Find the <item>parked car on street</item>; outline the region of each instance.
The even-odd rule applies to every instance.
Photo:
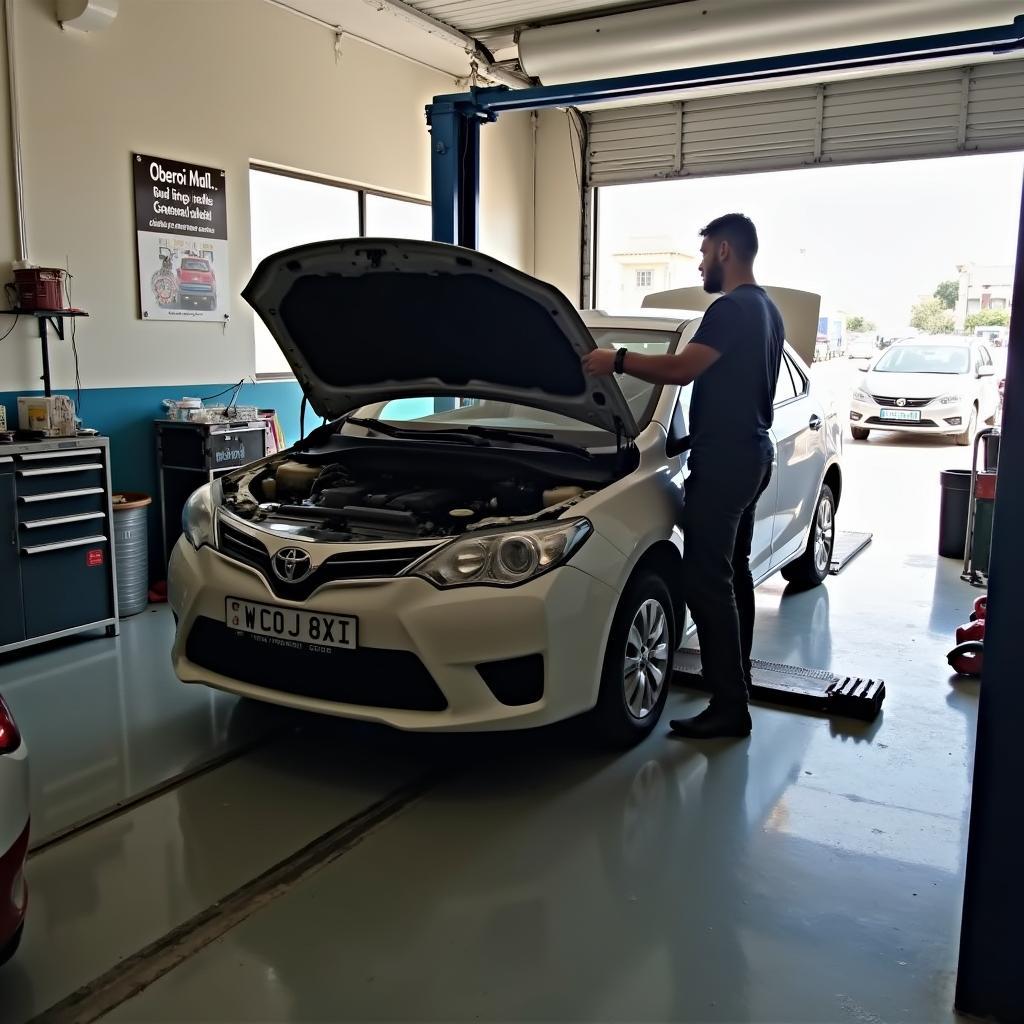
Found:
[[[866,338],[859,338],[850,341],[847,346],[846,354],[848,359],[866,360],[874,357],[878,351],[873,340]]]
[[[7,703],[0,696],[0,966],[15,955],[21,940],[27,903],[27,890],[24,877],[24,867],[29,838],[28,752]]]
[[[207,310],[215,310],[217,303],[216,280],[210,259],[183,255],[177,274],[178,296],[179,305],[183,307],[190,306]]]
[[[956,336],[934,336],[893,345],[864,370],[866,376],[853,393],[850,412],[850,423],[853,439],[860,441],[867,440],[872,430],[881,430],[943,435],[955,438],[959,445],[970,445],[980,422],[994,423],[998,412],[997,371],[988,347],[976,339]]]
[[[607,740],[631,744],[651,732],[664,707],[674,651],[688,626],[680,588],[682,536],[678,526],[683,492],[690,388],[656,387],[632,378],[587,378],[579,361],[597,346],[662,354],[674,352],[692,337],[701,317],[616,317],[578,313],[557,289],[476,252],[430,242],[359,239],[302,246],[264,259],[243,294],[267,324],[325,424],[289,450],[224,476],[191,496],[169,570],[169,599],[178,622],[172,662],[179,677],[260,700],[414,730],[494,730],[538,726],[584,713]],[[758,507],[751,564],[757,582],[779,572],[803,585],[820,584],[829,572],[836,510],[841,497],[841,424],[818,397],[803,359],[787,346],[776,394],[777,471]]]

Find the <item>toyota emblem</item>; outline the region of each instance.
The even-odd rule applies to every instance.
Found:
[[[312,564],[310,556],[306,551],[293,547],[280,549],[272,558],[272,567],[275,574],[282,582],[292,583],[300,582],[310,575],[312,571]]]
[[[905,407],[908,401],[904,398],[900,398],[896,400],[896,406],[901,407]]]

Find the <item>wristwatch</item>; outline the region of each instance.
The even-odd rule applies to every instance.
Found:
[[[615,374],[622,374],[625,372],[624,363],[624,359],[629,349],[622,347],[617,350],[613,366]]]

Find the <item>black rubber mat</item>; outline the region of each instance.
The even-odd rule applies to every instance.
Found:
[[[868,533],[845,531],[838,531],[836,535],[829,572],[832,575],[836,575],[842,571],[850,561],[854,558],[870,544],[874,534]]]
[[[754,659],[752,663],[752,701],[867,721],[873,721],[880,712],[885,696],[885,684],[880,680],[838,675],[827,671],[797,667]],[[677,653],[674,665],[674,678],[677,685],[705,692],[711,691],[700,672],[700,651],[686,649]]]

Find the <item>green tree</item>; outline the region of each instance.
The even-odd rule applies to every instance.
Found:
[[[857,333],[873,332],[876,328],[876,324],[858,313],[847,317],[846,322],[846,327],[850,332]]]
[[[1010,321],[1009,311],[1005,309],[987,309],[969,314],[966,318],[965,329],[971,335],[977,326],[1008,326]]]
[[[955,328],[953,314],[944,307],[940,299],[932,297],[919,302],[913,306],[910,321],[911,326],[926,334],[941,334],[952,333]]]
[[[955,308],[959,295],[959,282],[956,280],[948,280],[940,283],[936,288],[932,295],[942,303],[942,307],[946,309],[951,309]]]

